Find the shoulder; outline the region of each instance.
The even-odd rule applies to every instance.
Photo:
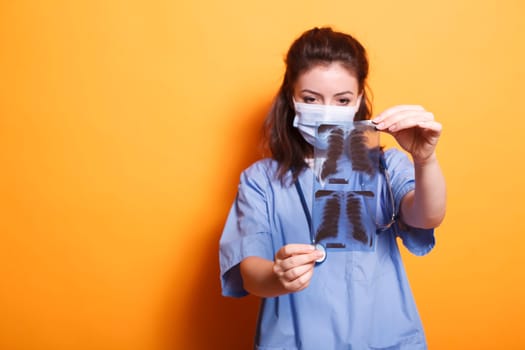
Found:
[[[275,175],[278,167],[278,163],[274,160],[270,158],[264,158],[253,163],[244,170],[242,174],[248,176],[262,176]]]
[[[265,158],[251,164],[250,166],[243,170],[240,176],[239,191],[247,187],[258,192],[265,192],[270,185],[276,180],[276,176],[278,167],[278,163],[274,160],[269,158]]]
[[[396,148],[389,148],[384,151],[385,159],[386,162],[388,167],[392,166],[405,165],[410,165],[412,164],[407,154],[400,150]]]
[[[242,172],[241,177],[241,181],[255,181],[259,182],[263,181],[267,184],[276,185],[281,183],[277,176],[278,173],[279,163],[273,159],[269,158],[264,158],[252,164]],[[285,181],[286,183],[289,179],[285,177]],[[290,177],[290,174],[286,175]]]
[[[387,171],[393,189],[399,201],[405,194],[414,189],[415,185],[415,172],[413,164],[408,155],[399,149],[393,148],[385,151],[385,159]]]
[[[414,170],[413,164],[411,160],[407,154],[400,150],[395,148],[385,150],[384,155],[387,169],[393,173],[406,173],[404,172],[412,173]]]

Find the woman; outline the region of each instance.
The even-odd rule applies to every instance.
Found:
[[[332,251],[322,264],[316,264],[324,255],[310,243],[309,226],[294,183],[298,183],[305,193],[311,193],[313,186],[312,160],[314,153],[312,129],[316,123],[305,117],[312,106],[340,111],[349,121],[371,119],[371,108],[367,93],[368,61],[364,47],[352,36],[327,28],[315,28],[302,34],[291,46],[286,58],[286,70],[282,84],[265,123],[266,137],[273,158],[258,161],[242,173],[237,196],[228,217],[220,243],[220,260],[223,295],[240,297],[249,293],[263,298],[261,306],[255,342],[258,349],[426,349],[426,340],[398,249],[396,237],[415,255],[424,255],[434,247],[434,230],[444,218],[446,203],[445,183],[435,152],[442,127],[422,106],[407,105],[393,106],[371,120],[377,129],[392,135],[400,146],[412,156],[412,162],[400,150],[390,149],[383,154],[390,177],[395,206],[389,209],[390,201],[385,199],[381,205],[385,212],[396,210],[396,222],[386,231],[377,236],[374,250],[368,251]]]

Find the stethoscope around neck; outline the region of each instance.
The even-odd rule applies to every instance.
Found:
[[[315,249],[323,253],[322,257],[316,260],[316,264],[320,264],[326,260],[327,254],[327,249],[324,244],[316,242],[312,224],[312,219],[299,179],[297,179],[294,183],[300,199],[301,203],[308,225],[309,229],[310,241]],[[397,214],[395,206],[395,200],[392,189],[390,177],[387,168],[383,152],[379,158],[379,167],[384,176],[390,203],[390,208],[393,208],[388,223],[381,224],[376,222],[377,231],[375,232],[378,234],[390,228],[395,222],[397,218]]]

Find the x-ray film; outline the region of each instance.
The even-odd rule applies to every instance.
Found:
[[[317,126],[316,141],[314,148],[314,175],[312,228],[316,243],[320,243],[328,249],[337,249],[349,251],[371,251],[375,249],[376,221],[376,213],[380,192],[380,177],[379,160],[380,154],[379,133],[370,121],[326,123]]]

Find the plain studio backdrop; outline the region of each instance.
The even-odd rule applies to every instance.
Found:
[[[444,224],[436,230],[437,246],[427,257],[419,258],[402,251],[431,349],[522,349],[525,342],[524,223],[524,160],[525,2],[516,0],[368,1],[191,1],[143,0],[37,1],[1,1],[0,10],[0,348],[4,350],[92,350],[250,349],[255,328],[258,299],[251,297],[237,300],[220,297],[218,261],[218,242],[227,212],[234,198],[240,171],[261,156],[258,140],[261,123],[283,76],[283,58],[291,42],[307,28],[328,25],[356,36],[368,48],[375,113],[395,104],[423,104],[445,127],[437,152],[448,184],[448,212]],[[381,143],[392,147],[393,141],[385,136]]]

